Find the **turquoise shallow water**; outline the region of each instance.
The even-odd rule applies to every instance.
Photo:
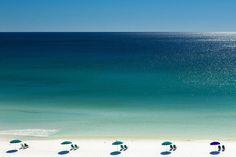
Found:
[[[154,138],[193,139],[207,139],[211,138],[224,139],[235,139],[236,126],[234,124],[236,120],[236,38],[236,34],[210,33],[0,33],[0,135],[7,130],[14,130],[17,134],[17,130],[32,129],[59,130],[49,138],[56,138],[65,136],[76,137],[115,137]]]

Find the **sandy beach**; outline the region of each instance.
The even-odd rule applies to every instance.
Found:
[[[58,155],[58,151],[69,150],[71,146],[64,146],[59,144],[66,139],[56,140],[40,140],[24,141],[29,144],[30,148],[24,150],[20,150],[16,153],[8,154],[6,152],[7,150],[14,149],[20,145],[11,144],[5,139],[0,141],[0,157],[8,157],[12,156],[21,157],[50,157],[63,156],[74,157],[78,156],[83,157],[106,157],[111,156],[110,153],[117,150],[118,147],[110,144],[116,140],[106,140],[98,139],[94,140],[90,139],[86,140],[87,139],[77,140],[70,140],[77,144],[80,148],[75,151],[71,151],[65,155]],[[160,153],[167,150],[168,147],[163,146],[160,144],[164,141],[156,140],[126,140],[120,139],[128,146],[128,150],[124,151],[118,156],[125,157],[142,157],[146,156],[149,157],[153,157],[162,156]],[[216,147],[208,145],[212,141],[173,141],[177,146],[177,150],[166,156],[177,157],[208,157],[213,155],[208,154],[212,151],[216,150]],[[217,156],[225,157],[232,157],[236,155],[236,142],[230,141],[222,141],[220,142],[226,146],[226,151]]]

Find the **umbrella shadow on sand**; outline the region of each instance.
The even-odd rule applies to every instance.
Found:
[[[16,149],[11,149],[13,150],[9,150],[5,152],[9,154],[10,153],[15,153],[19,151]]]
[[[122,153],[119,151],[113,151],[115,152],[111,152],[110,155],[120,155]]]
[[[218,151],[211,151],[210,154],[213,155],[219,155],[221,153]]]
[[[69,151],[66,150],[58,152],[59,155],[65,155],[69,153]]]
[[[159,154],[163,155],[170,155],[172,153],[169,151],[164,151]]]

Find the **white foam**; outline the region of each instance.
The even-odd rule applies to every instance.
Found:
[[[9,135],[24,136],[40,137],[48,137],[58,132],[58,130],[54,129],[23,129],[21,130],[4,130],[0,131],[0,135]]]

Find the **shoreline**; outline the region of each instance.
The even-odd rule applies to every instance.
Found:
[[[180,141],[190,142],[195,141],[215,141],[213,140],[221,141],[232,142],[236,142],[236,139],[230,139],[212,138],[207,138],[209,139],[203,138],[190,138],[186,139],[176,138],[166,138],[148,137],[134,137],[116,136],[105,137],[101,136],[97,137],[96,136],[90,137],[85,136],[85,137],[66,136],[54,137],[43,137],[25,136],[14,136],[8,135],[10,136],[0,136],[0,140],[3,141],[9,140],[17,138],[18,139],[28,140],[37,141],[54,141],[66,139],[71,140],[93,140],[98,141],[103,140],[107,140],[107,141],[119,139],[123,140],[127,140],[134,141],[132,140],[139,141],[165,141],[163,140]]]

